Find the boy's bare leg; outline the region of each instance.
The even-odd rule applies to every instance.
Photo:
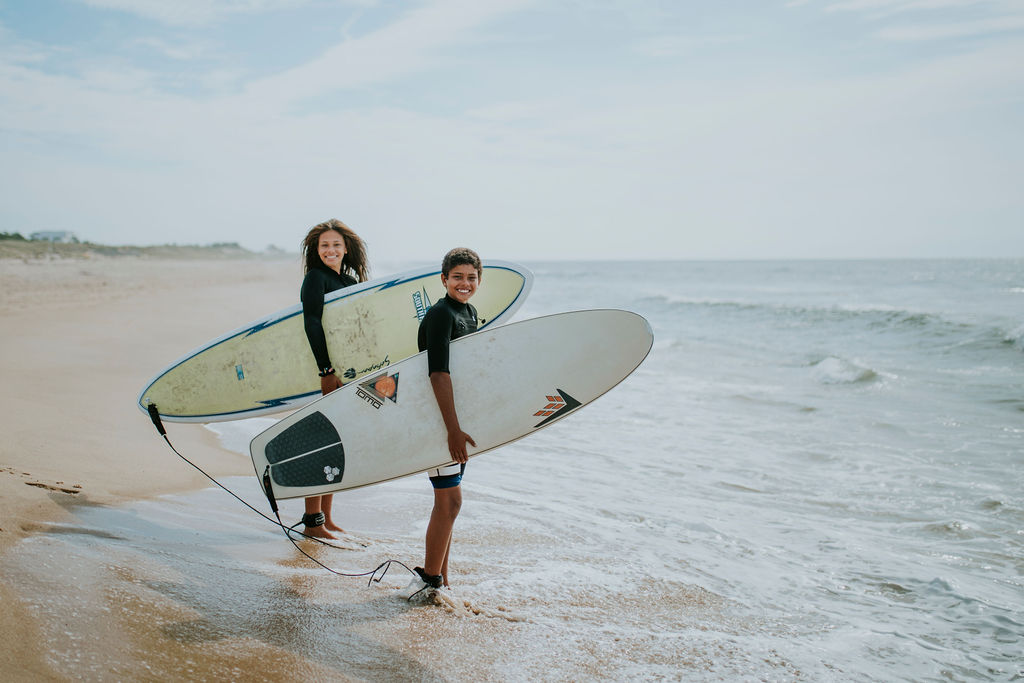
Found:
[[[448,579],[448,574],[449,560],[452,537],[453,534],[449,534],[448,543],[444,555],[441,572],[443,586],[450,589],[450,585]]]
[[[426,552],[424,564],[424,572],[431,575],[442,575],[444,579],[444,584],[448,586],[447,577],[447,567],[453,527],[461,506],[462,500],[461,485],[444,489],[434,489],[434,503],[426,535]]]

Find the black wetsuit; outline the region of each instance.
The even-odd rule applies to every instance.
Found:
[[[478,326],[477,311],[472,305],[457,302],[446,295],[429,309],[420,324],[418,331],[418,346],[420,351],[427,351],[429,373],[438,372],[450,373],[449,366],[449,344],[453,340],[475,331]],[[466,467],[465,463],[461,464],[453,464],[427,471],[432,485],[436,490],[459,486]]]
[[[476,309],[469,303],[459,303],[447,295],[436,303],[426,313],[418,328],[418,350],[428,352],[428,372],[445,372],[450,374],[449,363],[449,343],[453,340],[477,330],[478,322]]]
[[[322,317],[325,294],[357,283],[356,279],[346,273],[339,274],[322,264],[308,271],[303,281],[300,292],[300,299],[302,303],[305,332],[318,367],[320,371],[333,367],[327,347],[325,333],[322,322]]]

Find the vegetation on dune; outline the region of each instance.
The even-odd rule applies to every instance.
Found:
[[[28,239],[19,233],[0,232],[0,259],[42,260],[49,259],[87,259],[97,257],[121,257],[179,259],[222,259],[226,258],[255,259],[278,259],[292,255],[272,245],[262,252],[251,251],[234,242],[218,242],[206,245],[184,244],[169,244],[150,246],[116,245],[105,245],[79,241],[69,242],[56,242]]]

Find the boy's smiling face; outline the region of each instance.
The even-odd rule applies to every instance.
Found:
[[[460,303],[467,303],[476,291],[479,281],[479,274],[473,266],[468,264],[461,264],[450,269],[447,278],[442,274],[442,281],[449,297]]]

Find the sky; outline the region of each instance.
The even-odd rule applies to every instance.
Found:
[[[374,260],[436,260],[452,246],[471,246],[486,258],[553,260],[1024,257],[1024,0],[380,0],[0,0],[0,232],[71,230],[79,239],[106,244],[204,244],[233,241],[255,251],[274,246],[295,252],[310,226],[337,217],[362,235]]]

